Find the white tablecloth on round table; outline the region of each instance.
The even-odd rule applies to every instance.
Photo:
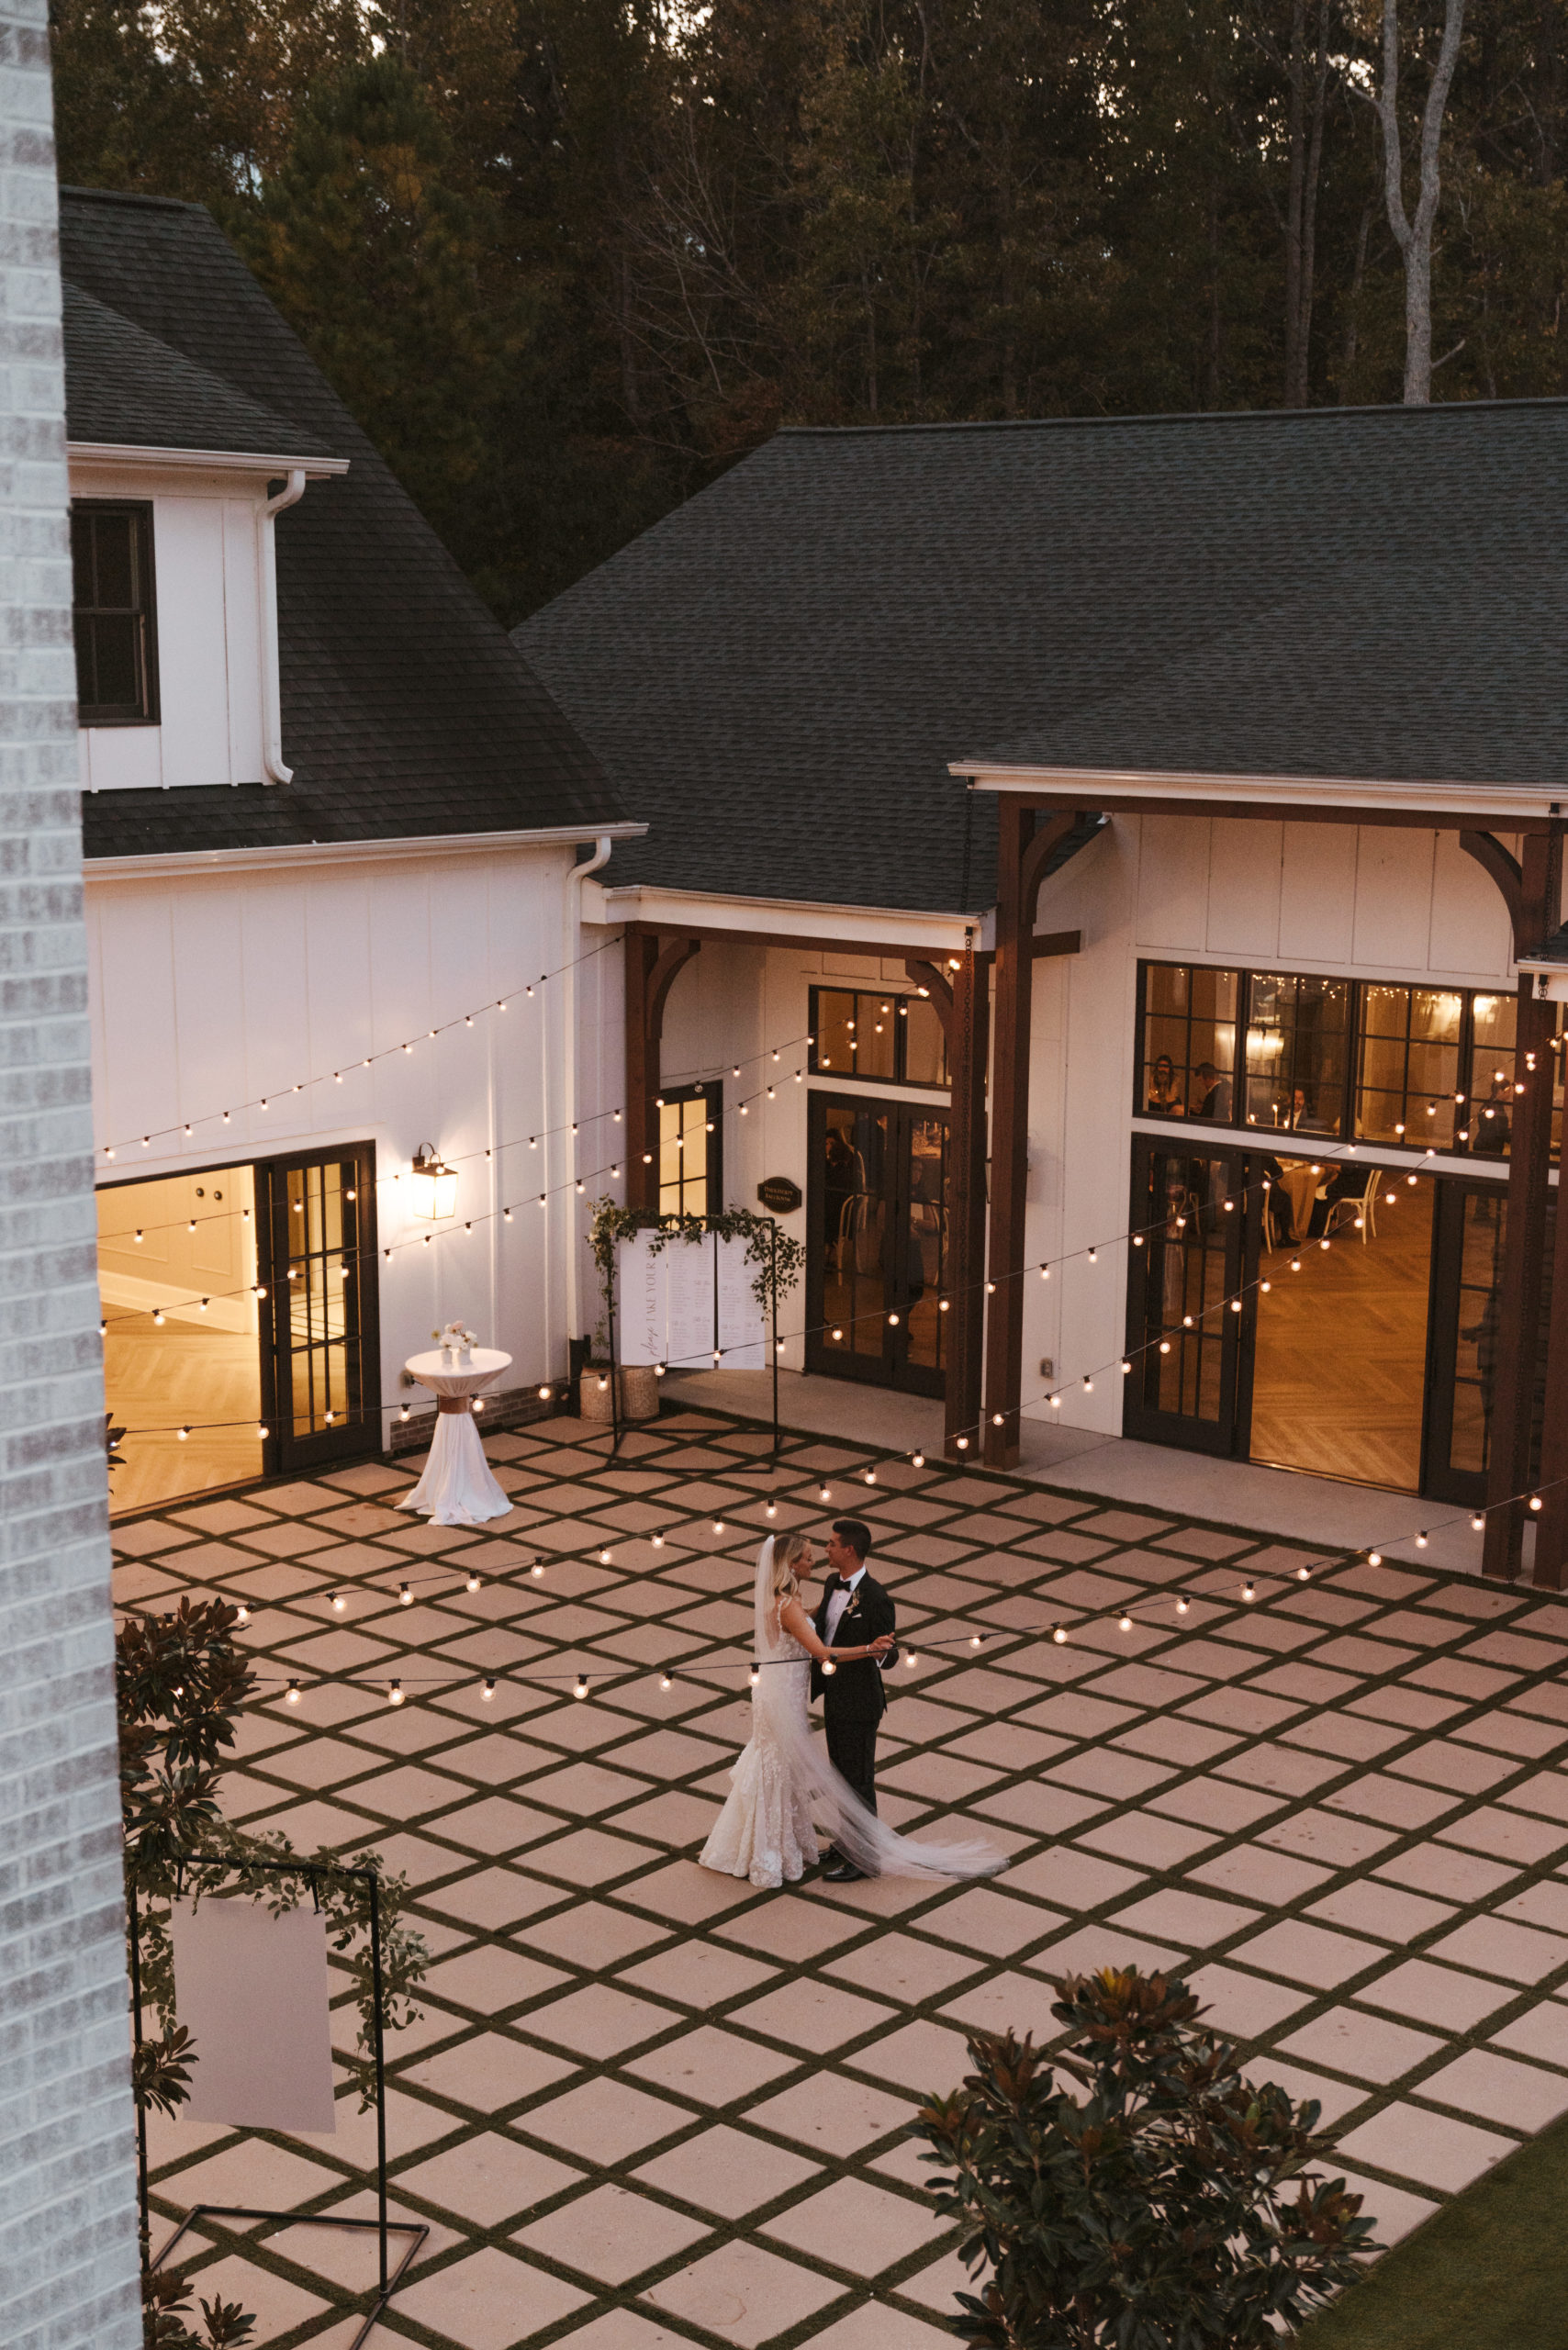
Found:
[[[490,1472],[471,1410],[442,1411],[439,1404],[435,1430],[424,1475],[398,1506],[420,1512],[441,1525],[460,1525],[487,1521],[507,1513],[514,1505]],[[467,1364],[435,1348],[409,1359],[405,1366],[413,1379],[443,1399],[467,1399],[510,1366],[511,1357],[503,1351],[475,1348]]]

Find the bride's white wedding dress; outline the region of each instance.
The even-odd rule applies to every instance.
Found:
[[[773,1539],[767,1539],[759,1554],[755,1593],[756,1681],[752,1690],[753,1733],[732,1772],[732,1791],[700,1857],[701,1865],[769,1889],[795,1882],[820,1858],[815,1822],[825,1827],[836,1850],[865,1874],[937,1879],[987,1875],[1002,1868],[1006,1855],[977,1841],[945,1845],[900,1836],[872,1814],[813,1741],[809,1719],[810,1657],[805,1648],[779,1625],[772,1591]]]

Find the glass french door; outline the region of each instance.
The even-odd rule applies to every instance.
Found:
[[[946,1322],[941,1302],[947,1276],[949,1168],[947,1112],[935,1107],[812,1093],[810,1105],[810,1189],[806,1369],[936,1396],[944,1393]]]
[[[1484,1501],[1499,1344],[1498,1311],[1507,1208],[1506,1187],[1501,1182],[1481,1183],[1447,1178],[1438,1184],[1428,1359],[1423,1492],[1473,1507]],[[1531,1474],[1539,1459],[1546,1354],[1550,1327],[1558,1192],[1548,1194],[1532,1420]]]
[[[380,1403],[376,1292],[374,1149],[368,1145],[263,1161],[255,1169],[263,1283],[267,1291],[262,1325],[263,1406],[277,1469],[309,1468],[378,1445]]]
[[[1254,1294],[1248,1269],[1256,1266],[1260,1220],[1257,1186],[1248,1187],[1249,1154],[1221,1149],[1174,1149],[1149,1136],[1134,1136],[1131,1229],[1142,1245],[1129,1247],[1127,1348],[1133,1369],[1124,1382],[1124,1434],[1224,1456],[1245,1455],[1248,1442]],[[1243,1311],[1230,1310],[1239,1295]]]

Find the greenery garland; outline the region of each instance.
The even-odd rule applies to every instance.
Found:
[[[588,1242],[599,1270],[606,1332],[612,1312],[616,1251],[621,1241],[644,1234],[651,1235],[651,1254],[660,1254],[677,1241],[690,1245],[712,1235],[727,1242],[745,1241],[746,1262],[757,1268],[751,1285],[753,1297],[763,1315],[775,1322],[782,1301],[799,1281],[806,1263],[806,1247],[771,1217],[740,1206],[707,1217],[625,1207],[607,1194],[594,1203]]]

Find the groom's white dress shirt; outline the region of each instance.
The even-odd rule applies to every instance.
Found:
[[[866,1572],[863,1563],[851,1577],[845,1579],[845,1587],[829,1595],[825,1623],[825,1644],[830,1647],[834,1645],[838,1628],[856,1588]]]

